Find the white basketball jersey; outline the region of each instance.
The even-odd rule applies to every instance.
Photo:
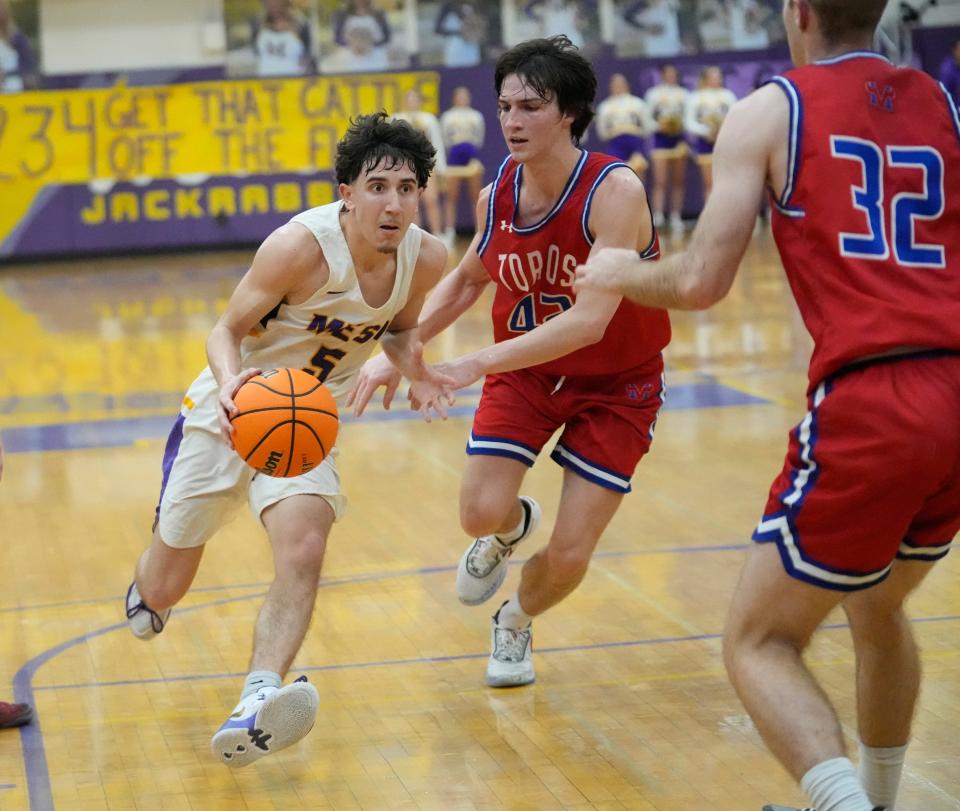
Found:
[[[241,342],[242,367],[265,369],[283,367],[301,368],[315,375],[327,386],[338,401],[348,393],[355,375],[366,360],[396,314],[405,306],[420,250],[422,231],[412,224],[397,250],[396,273],[392,294],[381,307],[373,307],[364,300],[352,259],[340,222],[341,202],[336,202],[308,210],[292,218],[291,222],[299,223],[312,232],[323,250],[330,274],[327,283],[303,303],[292,305],[282,303],[263,320],[261,328]]]
[[[305,211],[291,219],[311,230],[322,248],[329,270],[329,280],[303,303],[293,305],[281,303],[240,343],[241,368],[258,368],[265,370],[288,367],[304,369],[325,383],[339,404],[351,388],[354,377],[395,316],[406,303],[419,252],[423,232],[413,224],[398,247],[396,275],[391,295],[381,307],[372,307],[364,300],[348,246],[340,224],[340,201]],[[215,406],[219,387],[208,366],[192,384],[184,399],[182,413],[192,413],[190,425],[219,432]]]

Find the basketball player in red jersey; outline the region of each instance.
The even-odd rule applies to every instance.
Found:
[[[518,591],[493,616],[492,649],[485,680],[494,687],[522,685],[535,680],[531,652],[531,620],[567,596],[582,580],[597,542],[627,492],[634,469],[648,449],[662,398],[662,350],[671,336],[666,312],[641,308],[607,292],[573,294],[574,268],[601,247],[617,248],[644,259],[658,256],[658,243],[643,185],[627,165],[606,155],[586,152],[577,144],[591,118],[597,82],[592,68],[564,36],[523,42],[502,55],[494,69],[500,122],[509,152],[493,184],[482,191],[477,207],[477,222],[484,223],[458,267],[441,282],[426,303],[419,324],[422,339],[436,335],[473,304],[491,280],[496,286],[493,314],[495,344],[436,368],[464,387],[487,376],[467,447],[468,456],[461,489],[461,525],[474,538],[461,560],[457,575],[458,596],[464,604],[477,605],[491,598],[506,576],[507,558],[536,528],[542,511],[532,498],[518,495],[525,473],[558,427],[564,430],[550,456],[564,468],[559,510],[550,542],[525,563]],[[374,361],[363,371],[352,396],[360,412],[378,385],[388,385],[387,401],[398,381],[381,362]]]
[[[896,67],[868,50],[886,0],[785,0],[784,18],[796,67],[736,105],[721,130],[715,159],[716,185],[686,252],[656,266],[639,264],[628,251],[603,251],[578,270],[577,291],[620,293],[644,305],[688,309],[706,308],[726,295],[749,241],[759,200],[766,184],[773,200],[773,227],[788,279],[815,344],[809,372],[810,411],[791,436],[784,468],[774,483],[732,603],[725,633],[725,659],[733,684],[771,750],[800,783],[818,811],[893,809],[919,685],[921,665],[902,602],[947,551],[960,525],[960,121],[950,96],[926,74]],[[838,603],[847,611],[856,651],[860,774],[846,757],[843,736],[833,709],[801,658],[813,632]]]

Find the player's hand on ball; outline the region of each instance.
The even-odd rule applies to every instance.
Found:
[[[237,374],[225,379],[221,384],[218,396],[217,407],[218,420],[223,438],[233,448],[233,438],[234,428],[230,421],[238,412],[233,398],[242,385],[251,378],[261,374],[261,370],[257,368],[243,370]]]
[[[578,293],[587,290],[622,295],[627,272],[633,269],[638,261],[637,251],[621,248],[603,248],[589,258],[585,264],[577,267],[573,290]]]
[[[401,374],[391,363],[385,354],[381,354],[366,361],[359,373],[353,387],[347,396],[345,403],[347,407],[352,407],[355,416],[361,416],[372,397],[381,386],[385,387],[383,402],[384,409],[389,409],[401,380]]]

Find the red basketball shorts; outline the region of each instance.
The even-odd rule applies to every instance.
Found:
[[[791,434],[784,468],[771,487],[765,514],[752,538],[757,542],[776,542],[786,571],[795,578],[829,589],[852,591],[872,586],[886,577],[895,558],[932,562],[946,555],[960,526],[960,357],[954,354],[927,353],[854,366],[823,381],[810,396],[810,411]]]
[[[487,376],[466,449],[468,454],[496,455],[514,459],[532,467],[544,443],[563,425],[563,431],[550,455],[554,461],[598,485],[622,493],[631,492],[630,480],[639,461],[649,450],[664,391],[662,356],[658,355],[642,366],[612,375],[565,377],[527,369]]]

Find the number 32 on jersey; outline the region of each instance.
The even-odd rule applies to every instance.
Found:
[[[942,155],[932,146],[887,146],[885,150],[872,141],[846,136],[831,136],[831,155],[838,159],[855,161],[860,164],[862,183],[851,188],[852,206],[865,216],[867,233],[839,233],[840,254],[845,257],[884,261],[892,256],[903,266],[941,268],[945,266],[945,251],[942,245],[916,243],[915,228],[917,221],[935,221],[944,213],[944,163]],[[888,202],[885,196],[884,181],[890,172],[919,172],[922,180],[916,192],[901,191]],[[889,219],[884,209],[885,204],[890,206]],[[887,221],[891,234],[887,233]]]

